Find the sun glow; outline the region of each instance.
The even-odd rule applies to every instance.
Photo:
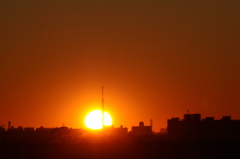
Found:
[[[100,110],[95,110],[91,112],[86,116],[86,117],[84,121],[84,122],[86,126],[87,127],[91,129],[102,129],[102,111]],[[104,126],[108,126],[112,125],[112,119],[110,115],[106,112],[104,112]]]

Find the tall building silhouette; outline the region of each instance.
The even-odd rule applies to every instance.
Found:
[[[184,114],[184,118],[180,120],[179,118],[174,118],[168,119],[167,123],[168,127],[168,135],[174,139],[179,139],[179,140],[183,139],[198,140],[240,140],[240,120],[231,120],[231,116],[224,116],[219,120],[215,120],[214,117],[206,117],[205,119],[201,119],[201,114]]]

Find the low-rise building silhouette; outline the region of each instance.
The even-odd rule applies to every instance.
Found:
[[[35,132],[34,127],[24,127],[24,131],[30,132],[34,132],[34,130]]]
[[[124,125],[120,125],[120,127],[114,127],[112,128],[112,132],[110,132],[114,135],[121,136],[129,134],[128,133],[128,128],[124,127],[122,126]]]
[[[36,128],[36,132],[50,132],[56,128],[46,128],[42,126],[38,127],[40,128]]]
[[[146,126],[145,127],[144,122],[140,122],[139,125],[140,126],[132,126],[132,129],[130,133],[132,134],[130,135],[138,136],[147,135],[151,135],[152,133],[152,126]]]
[[[5,129],[2,125],[0,128],[0,132],[5,132]]]
[[[10,127],[12,128],[8,128],[8,131],[11,132],[20,132],[24,131],[24,128],[21,126],[20,126],[16,128],[13,126]]]

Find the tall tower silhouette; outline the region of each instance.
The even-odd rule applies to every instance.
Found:
[[[104,128],[104,87],[102,85],[102,128]]]

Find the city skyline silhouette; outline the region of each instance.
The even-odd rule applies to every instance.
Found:
[[[239,43],[240,31],[240,0],[227,1],[223,0],[199,1],[187,0],[176,1],[162,0],[122,0],[118,1],[108,0],[101,1],[93,0],[70,0],[66,1],[52,0],[33,1],[29,0],[2,0],[0,4],[0,122],[0,158],[9,159],[72,159],[85,158],[90,159],[99,158],[132,159],[137,158],[192,159],[239,158],[240,153],[240,92],[240,47]],[[109,113],[113,122],[111,127],[102,124],[108,120],[106,116],[100,117],[103,129],[91,130],[85,127],[85,117],[94,110],[103,110]]]
[[[87,124],[85,127],[79,128],[74,128],[66,126],[64,122],[61,126],[49,127],[44,127],[43,125],[35,128],[36,127],[23,126],[21,125],[17,126],[13,126],[12,122],[8,120],[7,125],[6,125],[2,123],[0,127],[2,131],[34,131],[46,129],[47,130],[51,130],[61,128],[79,129],[84,130],[91,132],[96,132],[96,133],[100,132],[101,129],[105,130],[118,128],[122,128],[126,129],[126,133],[128,133],[132,131],[142,131],[141,128],[142,127],[146,128],[146,130],[143,129],[143,132],[148,132],[144,135],[149,134],[153,134],[160,133],[167,134],[170,136],[177,136],[188,131],[191,133],[195,134],[197,133],[202,134],[210,132],[213,134],[217,134],[230,132],[235,132],[240,138],[240,129],[238,130],[239,125],[240,127],[240,119],[234,119],[233,120],[231,116],[224,116],[223,115],[221,119],[217,119],[214,117],[208,117],[202,118],[202,114],[190,114],[188,109],[187,114],[184,114],[182,120],[178,117],[171,117],[170,119],[166,119],[167,127],[165,128],[160,128],[159,131],[155,131],[151,128],[153,128],[153,121],[151,118],[149,124],[145,125],[143,121],[140,121],[138,126],[131,126],[131,131],[130,128],[124,127],[122,126],[124,125],[119,125],[119,127],[113,124],[105,125],[103,127],[95,128],[87,127]],[[97,118],[98,121],[101,125],[102,119],[102,118]],[[167,131],[161,132],[161,131],[165,129]],[[192,130],[197,131],[193,133]],[[140,136],[142,135],[138,135],[136,136]]]

